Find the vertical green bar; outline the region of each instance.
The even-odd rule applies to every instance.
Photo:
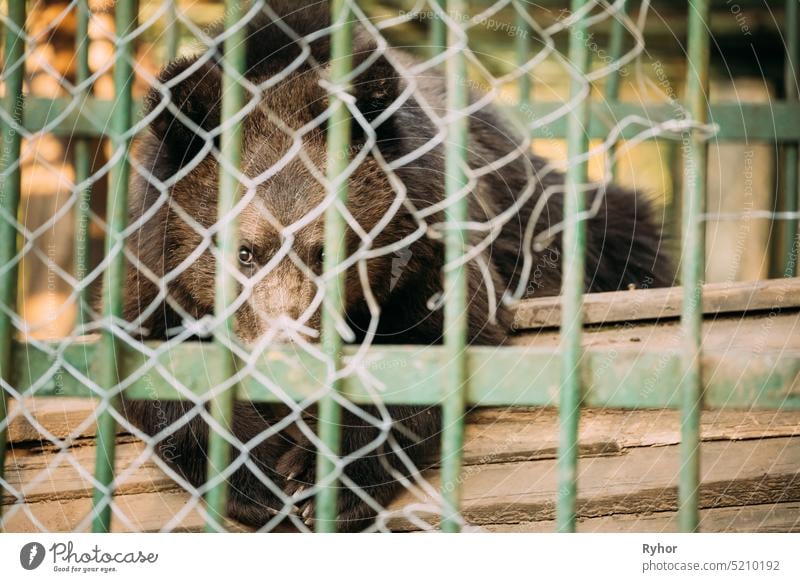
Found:
[[[786,27],[787,49],[785,72],[786,101],[797,102],[799,98],[797,85],[800,74],[800,40],[798,36],[798,0],[786,0]],[[800,207],[800,190],[798,186],[798,143],[794,142],[784,145],[784,176],[783,189],[785,200],[785,212],[797,212]],[[796,219],[788,219],[785,224],[783,242],[783,277],[791,277],[800,271],[798,267],[798,229],[800,222]]]
[[[684,159],[683,223],[682,260],[682,283],[684,291],[681,322],[685,372],[680,387],[682,395],[681,420],[681,469],[679,483],[679,528],[686,532],[696,531],[699,523],[698,500],[700,461],[700,413],[702,398],[701,351],[702,311],[702,288],[705,260],[705,224],[699,216],[704,212],[707,168],[707,143],[700,133],[694,132],[690,140],[688,154]],[[699,123],[707,122],[707,104],[709,69],[709,0],[694,0],[689,3],[688,30],[687,108],[693,120]]]
[[[218,257],[216,272],[215,310],[217,317],[221,316],[235,300],[239,292],[239,286],[232,272],[238,269],[237,251],[239,246],[238,221],[232,213],[241,192],[241,185],[234,171],[220,165],[220,172],[217,214],[220,227],[217,243]],[[221,122],[223,129],[220,140],[220,155],[233,168],[239,168],[241,163],[242,124],[231,121],[245,105],[244,87],[239,81],[246,68],[246,27],[242,27],[225,39],[223,50],[225,68],[222,81],[222,101]],[[216,479],[230,465],[231,445],[219,431],[209,430],[207,477],[209,481]],[[205,530],[211,532],[219,530],[215,522],[226,517],[229,489],[227,480],[222,480],[208,490],[205,497],[207,509],[209,514]],[[211,416],[226,430],[231,430],[233,423],[233,405],[236,389],[235,384],[210,400],[209,407]],[[238,0],[225,0],[224,30],[230,30],[237,26],[245,13],[247,6]],[[225,318],[215,335],[225,351],[225,344],[232,342],[234,337],[233,316]],[[220,383],[226,382],[236,374],[237,368],[233,354],[228,353],[216,376]]]
[[[91,199],[91,187],[86,186],[77,193],[77,203],[75,207],[75,226],[74,271],[75,277],[80,284],[88,271],[90,253],[89,214]],[[87,0],[78,0],[76,38],[77,67],[76,82],[81,85],[90,75],[88,60],[89,39],[88,34],[89,8]],[[91,168],[90,139],[80,137],[76,142],[74,151],[75,183],[80,184],[89,178]],[[78,306],[77,321],[79,329],[89,321],[88,310],[90,302],[89,291],[86,287],[78,293]],[[76,97],[82,105],[90,92],[88,87],[81,90]]]
[[[531,41],[532,29],[525,17],[527,10],[527,3],[523,0],[514,0],[515,11],[515,22],[516,30],[515,43],[516,61],[518,66],[522,67],[527,63],[531,56]],[[531,83],[530,72],[528,72],[518,78],[519,102],[520,107],[527,108],[530,104]]]
[[[557,527],[559,532],[571,532],[575,530],[575,512],[577,492],[578,432],[582,386],[581,363],[581,348],[583,313],[583,298],[585,274],[585,223],[578,218],[585,206],[585,194],[579,190],[587,180],[587,168],[585,163],[571,163],[565,177],[562,295],[562,314],[560,334],[560,345],[562,356],[559,414],[560,429],[558,462],[559,484],[557,499]],[[578,78],[572,77],[570,93],[573,100],[585,86],[583,78],[589,67],[589,53],[585,42],[587,30],[585,19],[581,18],[570,27],[569,60]],[[569,158],[574,158],[586,152],[588,147],[589,96],[578,103],[567,119],[567,145]],[[575,13],[582,8],[586,0],[572,0],[571,11]]]
[[[178,0],[168,0],[166,27],[166,59],[169,61],[175,59],[178,53],[180,38],[180,26],[176,14],[177,8],[176,4]]]
[[[608,55],[612,62],[616,62],[621,58],[624,46],[624,34],[625,30],[622,19],[625,15],[627,8],[627,2],[623,0],[620,12],[612,19],[609,41]],[[606,78],[605,93],[605,97],[608,104],[616,103],[619,99],[620,83],[620,72],[618,68],[609,73]],[[616,164],[611,169],[612,173],[611,178],[614,179]],[[615,151],[619,148],[617,143],[612,146]]]
[[[623,19],[626,13],[627,7],[627,1],[623,0],[621,8],[619,12],[613,19],[610,32],[608,54],[612,62],[618,61],[622,56],[624,45],[624,35],[625,29],[623,23]],[[619,89],[620,73],[618,69],[614,69],[606,78],[605,95],[607,101],[612,102],[616,102],[619,97]]]
[[[23,96],[22,92],[24,72],[23,60],[25,41],[22,31],[25,24],[25,2],[8,2],[8,20],[19,28],[15,31],[6,26],[3,67],[5,90],[2,106],[5,111],[17,124],[21,125],[23,116]],[[2,155],[0,159],[0,207],[11,217],[17,217],[20,198],[20,170],[19,165],[21,138],[14,125],[0,120],[0,134],[2,138]],[[10,316],[0,312],[0,378],[9,383],[13,382],[11,364],[14,329]],[[0,265],[10,265],[17,252],[17,231],[13,223],[0,218]],[[0,302],[15,312],[17,295],[17,268],[11,268],[0,279]],[[7,434],[4,428],[0,433],[0,478],[3,478]],[[0,420],[5,419],[7,414],[7,392],[0,387]],[[17,166],[12,170],[11,165]]]
[[[668,224],[667,241],[681,241],[683,236],[682,223],[683,166],[682,162],[683,152],[682,144],[675,140],[664,140],[664,146],[666,151],[668,171],[672,182],[670,197],[666,210],[665,222]],[[674,285],[680,285],[680,273],[676,273]]]
[[[115,91],[115,101],[112,116],[112,140],[114,153],[123,152],[112,168],[110,175],[110,186],[106,220],[108,229],[105,250],[107,256],[115,249],[117,241],[127,222],[127,204],[129,169],[128,157],[131,139],[123,136],[131,127],[132,117],[132,91],[133,79],[132,62],[134,50],[133,42],[125,38],[136,28],[138,5],[137,0],[120,0],[115,7],[115,21],[117,40],[113,76]],[[118,397],[105,395],[102,400],[102,405],[107,408],[101,412],[97,421],[97,448],[95,468],[95,477],[98,482],[94,492],[94,516],[92,526],[94,532],[109,532],[111,518],[110,491],[114,475],[116,423],[110,411],[117,406]],[[115,320],[122,317],[125,285],[125,257],[120,247],[111,259],[104,276],[103,299],[105,306],[105,316],[109,321],[109,325],[113,325]],[[118,345],[112,331],[103,331],[102,350],[105,359],[100,384],[109,390],[117,385],[122,371],[117,368],[123,346]]]
[[[432,58],[442,53],[446,47],[446,40],[447,32],[445,22],[432,9],[429,33],[430,39],[430,52]],[[433,3],[440,7],[444,7],[445,0],[429,0]]]
[[[466,347],[468,327],[467,296],[468,266],[463,264],[444,273],[444,340],[446,372],[446,395],[443,404],[443,422],[441,460],[442,497],[444,501],[442,530],[446,532],[460,531],[461,468],[464,432],[464,411],[467,374]],[[448,59],[446,69],[447,93],[447,111],[449,115],[460,115],[447,126],[445,158],[445,193],[446,197],[462,196],[446,207],[445,263],[456,263],[465,253],[468,233],[463,226],[468,217],[469,197],[462,194],[469,180],[466,173],[468,140],[468,119],[463,113],[468,104],[466,50],[461,49]],[[458,27],[462,24],[466,9],[466,0],[447,0],[448,14]],[[448,45],[452,47],[461,42],[458,31],[451,28],[448,32]]]
[[[318,451],[317,462],[316,532],[336,532],[338,481],[331,476],[335,471],[335,459],[340,449],[341,411],[334,394],[340,390],[340,381],[331,383],[319,404],[319,437],[328,451]],[[329,195],[345,205],[348,194],[348,181],[343,174],[350,160],[349,147],[351,132],[351,118],[345,103],[333,93],[329,93],[332,113],[328,123],[327,135]],[[349,90],[348,78],[352,67],[352,19],[347,0],[332,0],[331,5],[331,19],[335,26],[332,32],[330,77],[332,85]],[[337,370],[341,367],[342,339],[336,327],[336,320],[344,313],[344,292],[345,274],[341,273],[329,279],[326,288],[322,316],[322,348]],[[346,227],[345,217],[337,210],[335,203],[331,203],[325,211],[325,240],[324,273],[330,273],[347,258]]]

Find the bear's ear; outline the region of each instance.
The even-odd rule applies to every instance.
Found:
[[[201,131],[209,132],[217,128],[220,123],[221,77],[219,68],[212,62],[198,64],[197,58],[187,59],[174,60],[162,70],[158,77],[158,85],[150,89],[144,100],[145,114],[149,114],[158,109],[158,113],[150,124],[150,131],[164,144],[162,149],[178,169],[193,159],[203,147],[207,138]],[[180,111],[181,116],[176,115],[169,107],[163,107],[167,97],[165,93],[169,94],[169,102]],[[198,128],[193,127],[179,117],[184,117]]]
[[[399,96],[399,74],[384,56],[380,56],[353,80],[350,91],[355,99],[355,103],[361,115],[370,124],[376,121]],[[382,118],[374,128],[378,141],[392,138],[395,132],[393,128],[395,121],[391,116],[387,118]],[[309,105],[311,117],[315,118],[324,114],[329,105],[328,97],[322,89],[321,97],[313,100]],[[366,133],[361,123],[353,117],[352,122],[351,143],[356,144],[363,144],[366,140]],[[359,68],[366,59],[366,55],[355,55],[353,62],[353,69]],[[325,132],[328,124],[324,124],[320,129]],[[320,91],[319,85],[314,92]],[[321,75],[327,78],[327,74]]]
[[[399,74],[384,56],[380,56],[362,73],[354,79],[351,90],[356,100],[356,105],[359,111],[370,124],[376,121],[393,103],[399,97]],[[392,115],[387,118],[381,118],[378,126],[374,127],[379,140],[390,138],[394,135],[393,128],[394,120]],[[352,138],[354,142],[362,141],[366,138],[363,129],[355,119],[353,125]],[[357,58],[353,68],[360,66],[359,60],[362,62],[366,60]]]

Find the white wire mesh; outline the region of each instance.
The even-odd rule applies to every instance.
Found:
[[[349,419],[372,428],[336,462],[345,502],[377,517],[357,523],[359,529],[386,530],[398,517],[429,530],[442,509],[438,490],[421,471],[435,460],[408,456],[414,438],[438,441],[440,426],[429,426],[422,436],[398,422],[398,408],[383,404],[384,387],[370,371],[371,346],[388,343],[437,343],[439,333],[381,327],[407,305],[393,303],[393,293],[421,268],[433,265],[428,279],[467,262],[473,277],[471,323],[508,333],[508,310],[523,297],[557,292],[561,196],[564,189],[562,170],[571,164],[600,162],[602,178],[583,187],[589,196],[584,219],[602,217],[617,160],[628,150],[655,137],[679,140],[693,130],[713,135],[715,127],[695,123],[668,86],[656,85],[644,71],[644,25],[651,5],[643,0],[635,21],[622,10],[622,0],[589,2],[584,11],[539,21],[525,3],[500,0],[459,19],[422,0],[385,18],[370,18],[355,1],[348,4],[358,25],[356,46],[368,51],[356,61],[353,80],[385,61],[399,75],[397,90],[378,112],[359,110],[357,88],[350,94],[326,81],[326,64],[318,61],[320,40],[331,36],[331,25],[294,30],[277,18],[286,16],[286,3],[254,2],[240,26],[257,17],[278,20],[270,35],[286,34],[300,49],[279,69],[240,78],[247,102],[237,118],[207,126],[173,97],[204,75],[204,83],[231,65],[219,59],[222,43],[235,29],[212,32],[195,23],[184,3],[175,3],[175,17],[200,45],[177,74],[161,79],[137,57],[130,62],[140,82],[153,90],[150,108],[127,133],[137,141],[129,160],[133,177],[130,225],[81,281],[44,252],[36,242],[72,214],[83,189],[101,182],[126,151],[113,149],[82,184],[71,182],[35,145],[80,110],[99,127],[80,95],[114,68],[111,60],[97,67],[83,84],[76,84],[43,59],[38,72],[58,81],[64,108],[34,133],[15,123],[9,111],[0,110],[0,116],[24,137],[26,153],[47,172],[60,176],[67,196],[48,220],[32,229],[4,213],[23,241],[13,262],[0,266],[1,278],[25,261],[41,260],[70,291],[54,314],[73,310],[83,289],[96,287],[110,263],[123,253],[134,275],[127,295],[146,287],[145,301],[124,320],[106,318],[97,303],[92,321],[57,339],[40,339],[41,328],[7,305],[0,306],[28,345],[49,355],[54,365],[23,393],[3,380],[2,387],[16,402],[0,431],[24,416],[53,451],[34,477],[22,482],[7,474],[0,487],[16,501],[5,508],[0,526],[5,528],[22,514],[39,530],[50,529],[30,506],[32,492],[66,466],[86,488],[97,486],[91,464],[77,454],[97,415],[109,409],[108,398],[149,377],[169,383],[186,399],[182,415],[158,400],[149,405],[146,430],[122,410],[110,409],[121,430],[144,444],[125,443],[122,466],[111,487],[122,490],[135,474],[162,472],[181,491],[180,506],[157,527],[165,532],[182,527],[190,513],[208,519],[201,498],[215,483],[188,476],[204,456],[202,430],[220,432],[232,446],[231,464],[217,479],[234,479],[235,517],[256,529],[271,530],[283,523],[304,531],[312,526],[314,458],[325,446],[316,435],[315,409],[323,390],[297,403],[282,384],[262,371],[275,343],[287,342],[326,367],[321,387],[335,379],[355,376],[372,392],[373,406],[363,407],[337,396]],[[569,115],[599,82],[623,69],[633,70],[642,92],[674,105],[675,118],[659,121],[636,115],[610,120],[607,137],[576,158],[531,162],[532,134]],[[321,272],[317,263],[322,215],[333,202],[320,139],[329,114],[326,104],[302,101],[328,91],[346,100],[358,134],[344,178],[350,180],[351,203],[336,206],[350,226],[349,258],[332,272]],[[457,263],[441,264],[442,211],[454,200],[442,198],[443,178],[408,182],[414,171],[439,170],[447,126],[465,114],[477,124],[499,122],[486,130],[505,139],[506,148],[488,152],[472,139],[466,188],[455,196],[470,198],[470,220],[461,226],[469,234],[465,251]],[[240,340],[225,343],[241,361],[236,375],[218,383],[211,369],[202,370],[209,389],[199,396],[162,360],[175,346],[215,336],[230,317],[235,319]],[[256,266],[230,270],[242,288],[238,298],[223,313],[213,313],[213,266],[220,257],[213,241],[225,222],[238,219],[246,232],[275,240],[269,251],[255,248]],[[577,79],[582,88],[541,119],[518,110],[514,134],[493,107],[507,99],[510,84],[545,67],[558,67],[568,80]],[[602,62],[580,77],[557,46],[569,27],[586,14],[592,27],[620,19],[631,47],[619,59]],[[102,398],[95,411],[58,435],[41,425],[30,398],[57,373],[68,374]],[[64,356],[68,348],[99,332],[109,332],[144,363],[109,391]],[[337,327],[344,340],[359,346],[339,371],[318,346],[319,311],[332,278],[346,272],[358,312]],[[233,430],[216,422],[207,411],[208,402],[237,383],[251,380],[269,388],[284,407],[276,417],[263,406],[241,402],[235,412],[263,421],[255,430]],[[534,49],[526,64],[497,67],[467,41],[467,36],[488,30],[508,38],[514,10],[523,10]],[[388,33],[436,17],[459,39],[434,58],[389,47]],[[441,99],[441,66],[457,52],[466,55],[471,77],[461,81],[473,96],[466,111],[445,111]],[[150,129],[165,115],[200,138],[200,146],[185,160],[166,170],[152,148],[167,148],[167,156],[184,155]],[[216,180],[222,168],[237,175],[243,194],[232,216],[215,216]],[[245,142],[242,169],[229,167],[214,140],[233,123],[244,123]],[[431,131],[398,155],[379,133],[394,123],[427,126]],[[23,60],[29,63],[76,7],[75,0],[64,6],[36,36],[24,30],[27,46]],[[518,225],[520,246],[510,250],[519,266],[514,278],[503,280],[494,261],[510,223]],[[492,198],[492,178],[515,166],[525,169],[524,184],[507,199]],[[388,493],[348,471],[367,457],[400,486]],[[167,14],[168,4],[155,3],[142,12],[141,24],[126,37],[136,43]],[[140,530],[141,524],[110,491],[106,499],[121,527]],[[446,298],[432,293],[418,298],[433,319]],[[93,41],[121,41],[105,20],[93,20],[100,31]],[[400,509],[387,506],[399,489],[416,501]],[[548,285],[531,285],[554,251]],[[279,474],[287,455],[302,467],[304,474]],[[318,109],[310,121],[291,116],[311,104]],[[85,506],[75,529],[87,529],[93,513]],[[91,225],[107,236],[104,218],[92,212]],[[151,485],[166,498],[173,493],[154,477]],[[797,218],[797,213],[768,213],[770,217]],[[22,165],[22,158],[6,166],[7,174]],[[196,456],[187,469],[185,454],[194,449]],[[375,457],[390,450],[391,465]],[[594,240],[589,252],[598,253],[603,240]],[[245,503],[255,489],[264,498]],[[430,410],[420,407],[411,414],[424,415]],[[169,321],[157,321],[166,308]],[[16,28],[3,16],[7,31]]]

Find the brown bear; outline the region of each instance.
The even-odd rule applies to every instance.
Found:
[[[387,249],[362,260],[370,288],[365,291],[356,262],[346,273],[346,321],[355,344],[369,337],[374,344],[440,344],[443,330],[442,294],[444,165],[442,118],[446,115],[444,75],[434,67],[413,75],[408,72],[418,61],[399,50],[381,51],[366,31],[357,26],[354,35],[352,96],[361,116],[353,116],[351,156],[368,154],[350,178],[347,208],[366,237],[351,226],[346,233],[347,252]],[[330,26],[327,2],[270,2],[271,14],[262,13],[247,25],[247,80],[261,88],[243,119],[242,173],[257,183],[240,212],[239,262],[242,275],[253,278],[235,315],[235,332],[243,344],[253,344],[291,317],[309,337],[319,328],[319,276],[322,270],[325,188],[315,176],[325,172],[329,35],[317,35],[309,43],[301,39]],[[139,326],[144,337],[160,340],[186,329],[186,323],[214,313],[215,261],[209,249],[213,237],[199,234],[197,226],[212,228],[217,220],[219,162],[215,155],[220,131],[221,67],[218,49],[176,60],[165,68],[144,102],[151,123],[133,151],[138,167],[132,179],[130,219],[140,225],[128,243],[136,260],[129,266],[125,317]],[[519,288],[525,296],[558,294],[560,283],[560,243],[557,229],[544,248],[527,248],[533,261],[525,263],[524,243],[529,222],[535,236],[562,223],[562,173],[543,170],[547,162],[533,155],[495,109],[483,106],[470,115],[468,161],[474,181],[468,196],[470,225],[483,224],[516,207],[495,229],[471,228],[464,248],[479,249],[468,264],[469,343],[502,345],[511,331],[512,317],[503,297]],[[251,462],[231,474],[229,515],[257,528],[285,517],[312,525],[316,449],[296,423],[279,424],[289,414],[286,407],[237,401],[232,431],[246,446],[233,449]],[[397,452],[401,450],[419,470],[434,458],[439,443],[440,416],[437,406],[390,406],[391,429],[379,430],[374,407],[343,410],[341,456],[365,450],[344,468],[344,481],[360,488],[340,487],[337,529],[343,531],[363,530],[373,524],[377,507],[386,505],[399,490],[398,476],[413,473]],[[613,186],[587,193],[587,199],[603,196],[598,211],[587,222],[586,291],[670,284],[671,270],[662,250],[661,229],[648,202],[633,192]],[[155,449],[177,473],[197,488],[205,483],[208,425],[189,402],[124,401],[125,415],[147,435],[164,434]],[[303,412],[303,421],[314,431],[314,406]],[[377,320],[367,304],[370,294],[381,308]],[[167,298],[152,281],[153,276],[166,280]],[[270,426],[282,429],[267,438],[259,438]],[[303,156],[291,149],[302,143]]]

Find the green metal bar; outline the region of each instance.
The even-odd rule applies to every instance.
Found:
[[[239,292],[239,285],[232,273],[238,268],[237,252],[239,245],[238,219],[232,213],[241,193],[241,185],[233,170],[220,165],[220,171],[217,213],[220,229],[216,240],[218,255],[216,274],[215,314],[219,318],[235,300]],[[243,136],[242,124],[231,122],[245,105],[245,92],[240,80],[246,68],[246,27],[242,27],[224,40],[223,55],[225,65],[223,73],[221,123],[224,127],[220,140],[220,154],[232,168],[240,168]],[[209,430],[207,477],[209,482],[217,479],[229,467],[231,456],[231,444],[219,431]],[[205,531],[218,531],[217,522],[227,515],[229,483],[221,478],[218,483],[209,488],[205,496],[208,518]],[[224,355],[218,370],[217,380],[219,384],[227,382],[237,373],[236,359],[224,345],[234,340],[234,317],[225,317],[215,335]],[[233,404],[238,386],[234,384],[225,391],[212,398],[209,404],[209,411],[213,419],[225,430],[231,431],[233,424]],[[224,30],[232,30],[244,16],[247,6],[237,0],[226,0]]]
[[[643,348],[635,346],[608,348],[588,347],[584,348],[585,406],[596,408],[647,409],[680,409],[682,399],[675,380],[684,370],[681,349]],[[800,351],[778,348],[761,350],[741,349],[704,350],[702,361],[704,384],[704,404],[707,408],[800,410],[800,391],[795,380],[800,372]],[[467,352],[469,382],[465,399],[470,406],[555,406],[553,394],[559,384],[561,366],[559,349],[512,346],[502,348],[468,347]],[[170,379],[177,378],[194,394],[201,396],[208,392],[208,379],[196,362],[205,361],[208,369],[217,369],[228,355],[221,345],[209,342],[187,342],[160,353],[154,359],[132,351],[122,354],[121,368],[139,371],[125,392],[126,399],[184,400]],[[379,382],[394,388],[381,396],[386,404],[440,405],[445,396],[447,371],[442,366],[447,349],[442,346],[371,346],[366,369]],[[94,376],[102,363],[102,342],[96,341],[74,343],[63,349],[61,361],[32,344],[14,342],[13,385],[23,393],[35,384],[37,397],[99,397],[79,379]],[[236,396],[247,401],[280,402],[263,382],[264,378],[282,386],[289,397],[299,402],[318,394],[320,378],[326,374],[326,364],[313,356],[289,347],[268,348],[256,369],[258,374],[242,383]],[[343,379],[342,394],[354,403],[371,404],[375,394],[355,375]],[[343,346],[344,356],[353,356],[357,346]],[[148,349],[158,349],[158,342],[145,342]],[[167,371],[164,376],[153,367],[157,364]],[[50,348],[59,353],[58,343]]]
[[[698,217],[704,212],[707,169],[707,141],[695,131],[689,142],[688,154],[684,159],[683,228],[682,255],[682,282],[684,289],[681,324],[683,341],[685,370],[680,387],[682,395],[681,420],[681,468],[679,486],[679,526],[682,531],[696,531],[699,523],[698,498],[700,471],[700,414],[702,402],[702,372],[701,351],[703,310],[702,305],[702,289],[705,261],[705,223]],[[709,18],[709,0],[694,0],[689,3],[688,26],[688,60],[686,97],[688,110],[694,120],[700,123],[707,122],[707,105],[710,51]]]
[[[319,402],[319,436],[326,450],[318,450],[317,463],[316,532],[336,532],[336,525],[338,496],[335,461],[340,449],[341,411],[334,392],[341,391],[341,381],[333,381],[328,387],[328,391]],[[351,118],[344,101],[331,92],[330,99],[332,114],[329,120],[327,137],[329,194],[337,201],[346,204],[348,193],[348,181],[343,175],[350,160],[349,151]],[[331,4],[331,18],[336,27],[332,32],[330,73],[332,82],[335,86],[349,88],[348,78],[352,68],[352,17],[346,0],[334,0]],[[345,273],[339,273],[327,281],[322,318],[321,338],[323,351],[331,360],[337,371],[341,365],[343,340],[337,330],[336,321],[344,314]],[[332,202],[325,211],[325,242],[324,273],[331,273],[347,258],[346,231],[346,220]]]
[[[514,0],[515,11],[516,31],[515,41],[516,57],[517,66],[522,67],[527,63],[532,56],[531,43],[532,29],[525,17],[527,10],[527,4],[522,0]],[[531,82],[530,71],[518,78],[519,102],[520,108],[524,110],[530,105],[531,95]]]
[[[431,57],[439,56],[446,48],[447,28],[444,20],[432,11],[430,22],[429,37],[430,35],[430,51]],[[431,3],[443,8],[445,5],[446,0],[430,0]]]
[[[665,141],[664,146],[666,152],[668,172],[671,178],[672,186],[671,198],[666,208],[667,237],[668,241],[682,241],[682,215],[683,179],[682,148],[680,142]],[[679,248],[670,246],[670,251],[675,254],[679,253]],[[675,286],[680,284],[680,273],[676,274]]]
[[[104,275],[103,299],[105,303],[105,315],[111,326],[114,319],[122,317],[125,285],[125,258],[121,248],[117,248],[118,239],[126,224],[129,170],[128,156],[131,144],[131,139],[122,137],[132,125],[132,87],[134,78],[131,62],[134,51],[133,42],[123,39],[137,27],[138,2],[134,0],[120,0],[115,6],[115,24],[117,38],[113,76],[116,97],[113,118],[112,144],[115,152],[123,152],[110,173],[110,187],[106,221],[108,230],[105,247],[106,257],[115,252]],[[118,397],[105,394],[102,401],[105,408],[99,415],[97,421],[97,450],[95,466],[95,478],[99,484],[95,487],[93,499],[94,515],[92,525],[92,532],[110,532],[111,510],[110,500],[114,471],[116,423],[110,411],[118,405]],[[117,344],[114,334],[109,330],[102,333],[103,351],[103,368],[100,377],[102,386],[109,390],[118,384],[120,375],[125,372],[118,367],[124,347]]]
[[[177,7],[177,0],[168,0],[167,12],[166,35],[166,60],[170,61],[176,58],[178,52],[180,40],[180,23],[176,15]]]
[[[468,308],[467,297],[468,265],[463,264],[444,272],[444,323],[445,381],[446,391],[443,403],[443,422],[441,456],[441,482],[444,510],[441,527],[444,532],[456,532],[460,531],[461,469],[463,451],[465,394],[467,383],[466,347],[468,328]],[[460,115],[448,124],[445,155],[445,196],[455,200],[446,207],[445,263],[456,263],[465,254],[467,233],[462,224],[468,219],[468,198],[463,192],[468,183],[466,168],[468,161],[468,118],[462,114],[468,104],[468,91],[463,80],[467,78],[465,50],[459,50],[447,61],[446,70],[448,115]],[[448,15],[457,23],[461,23],[467,7],[465,0],[447,0]],[[463,41],[452,28],[448,34],[448,46],[452,47]]]
[[[798,178],[798,144],[787,144],[784,148],[783,162],[784,166],[783,190],[784,196],[784,212],[797,212],[800,207],[800,192]],[[781,277],[794,277],[798,272],[798,234],[798,219],[790,219],[785,221],[783,241],[782,266]]]
[[[21,123],[23,115],[23,89],[24,66],[23,60],[25,40],[21,33],[26,21],[25,2],[8,2],[8,20],[19,28],[17,32],[6,27],[3,68],[5,89],[2,106],[16,123]],[[11,217],[17,217],[20,198],[20,170],[19,166],[21,138],[18,132],[10,123],[0,120],[0,134],[2,141],[2,154],[0,158],[0,207]],[[14,327],[10,317],[0,312],[0,377],[13,385],[13,350],[12,343],[15,333]],[[11,222],[0,218],[0,265],[9,265],[17,253],[17,230]],[[7,270],[0,280],[0,302],[15,312],[17,301],[17,267]],[[7,433],[7,429],[0,429],[0,478],[3,478]],[[8,393],[0,387],[0,422],[6,418]],[[16,69],[8,73],[16,65]]]
[[[585,207],[584,194],[579,190],[587,180],[587,168],[585,163],[571,163],[565,176],[563,249],[562,314],[560,337],[560,346],[562,353],[562,366],[560,382],[559,415],[560,428],[558,461],[559,481],[556,523],[559,532],[571,532],[575,530],[575,512],[577,492],[578,432],[582,386],[581,353],[585,267],[585,223],[578,217]],[[573,158],[588,151],[588,137],[586,133],[589,117],[588,96],[569,114],[567,139],[568,157]],[[580,19],[570,27],[569,60],[576,74],[582,76],[589,70],[589,53],[585,41],[587,30],[585,19]],[[583,78],[573,78],[571,82],[571,98],[575,98],[583,89]],[[574,14],[584,6],[585,0],[572,0],[571,9]]]
[[[776,101],[770,104],[738,103],[715,103],[708,106],[711,117],[716,125],[715,140],[728,141],[769,142],[798,141],[800,132],[800,103]],[[655,123],[675,119],[674,105],[655,104],[643,106],[635,103],[621,102],[599,102],[590,103],[591,119],[585,130],[590,139],[606,139],[612,126],[622,118],[632,115],[642,116]],[[521,112],[518,106],[499,106],[500,110],[512,117],[520,117],[520,113],[532,114],[538,119],[549,115],[558,108],[563,107],[563,103],[551,102],[533,102],[527,112]],[[569,117],[564,116],[541,127],[533,133],[533,137],[566,137],[568,129]],[[642,125],[635,124],[623,130],[619,136],[621,140],[635,138],[642,132]],[[666,139],[660,136],[656,139]]]
[[[625,28],[623,24],[623,20],[628,6],[626,0],[623,0],[619,14],[615,17],[611,24],[609,43],[608,54],[613,63],[621,58],[624,47],[624,38]],[[620,73],[619,69],[614,69],[606,76],[605,95],[606,102],[615,102],[619,100],[620,84]],[[616,164],[611,167],[611,179],[615,178],[617,166]],[[616,153],[618,150],[618,145],[616,142],[612,147],[612,152]]]
[[[80,283],[88,272],[90,257],[89,213],[91,201],[91,186],[86,186],[77,193],[77,203],[75,207],[75,226],[74,271],[75,277]],[[90,12],[87,0],[79,0],[77,6],[76,51],[77,55],[77,69],[76,80],[78,84],[85,82],[90,76],[88,60],[89,45],[88,26]],[[89,138],[77,138],[74,151],[75,183],[79,184],[89,179],[91,168],[91,144]],[[79,328],[88,322],[90,300],[88,287],[80,291],[77,299],[78,303],[77,323]],[[78,100],[82,102],[88,97],[90,92],[87,87],[78,94]]]
[[[798,32],[799,23],[798,4],[797,0],[786,0],[786,26],[787,50],[785,70],[785,89],[787,101],[796,102],[800,101],[798,93],[798,82],[800,78],[800,40]],[[783,190],[785,203],[784,210],[788,212],[796,212],[800,206],[800,190],[798,182],[798,143],[794,142],[784,145],[784,173]],[[800,226],[800,221],[793,219],[785,222],[783,242],[783,277],[790,277],[799,272],[798,267],[798,230]]]
[[[611,23],[609,42],[608,54],[613,63],[617,61],[621,58],[623,53],[625,28],[623,22],[628,6],[627,1],[623,0],[621,10]],[[617,101],[619,97],[620,83],[620,73],[619,69],[615,69],[606,76],[605,95],[607,101]]]
[[[771,103],[719,103],[710,105],[710,117],[718,125],[715,141],[781,142],[800,140],[800,103],[775,101]],[[28,131],[37,132],[46,128],[52,135],[76,137],[107,135],[113,102],[89,97],[84,107],[71,107],[72,98],[47,99],[28,96],[25,101],[25,108],[23,125]],[[647,118],[655,123],[675,118],[674,105],[653,104],[645,106],[627,102],[607,103],[596,102],[589,105],[593,115],[587,130],[591,139],[606,139],[612,125],[604,120],[613,119],[618,120],[631,115]],[[533,101],[527,110],[520,110],[519,105],[498,105],[497,109],[513,119],[518,117],[523,121],[529,121],[531,115],[538,119],[549,115],[557,109],[563,107],[563,102],[539,102]],[[534,130],[532,138],[565,138],[567,131],[567,121],[564,116]],[[623,131],[619,139],[629,139],[637,136],[641,131],[641,126],[637,125]],[[141,114],[141,104],[136,102],[134,106],[134,117]],[[60,121],[54,124],[54,120],[69,109],[69,113]]]

